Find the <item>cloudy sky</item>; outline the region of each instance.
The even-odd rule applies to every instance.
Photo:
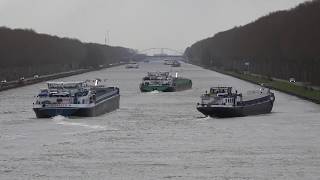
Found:
[[[218,32],[254,21],[256,19],[273,11],[287,9],[294,7],[305,0],[0,0],[0,26],[6,26],[12,28],[24,28],[33,29],[38,32],[73,38],[86,42],[104,43],[105,36],[109,35],[109,44],[116,46],[123,46],[141,50],[149,48],[161,47],[170,48],[182,51],[196,41],[212,36]]]

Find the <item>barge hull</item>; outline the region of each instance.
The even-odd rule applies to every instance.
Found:
[[[120,95],[116,95],[99,103],[92,107],[88,108],[80,108],[64,107],[50,108],[52,107],[45,108],[47,107],[39,108],[33,108],[34,111],[38,119],[39,118],[48,118],[53,117],[59,115],[67,117],[71,116],[88,117],[92,117],[101,115],[115,110],[119,108]]]
[[[252,105],[242,106],[226,107],[222,107],[198,106],[197,109],[198,111],[207,116],[223,118],[232,117],[241,117],[245,116],[262,114],[266,114],[271,112],[273,107],[273,101],[269,100],[271,101],[260,102],[262,103]]]
[[[80,109],[76,112],[74,116],[85,117],[92,117],[101,115],[115,110],[119,108],[120,95],[116,95],[118,96],[114,96],[102,102],[91,108],[86,108]]]
[[[141,92],[149,92],[157,90],[157,91],[166,92],[173,92],[187,90],[192,88],[192,81],[190,80],[183,80],[186,82],[180,83],[175,84],[177,85],[172,86],[164,85],[156,86],[152,86],[142,85],[141,83],[140,88]]]
[[[159,91],[164,92],[169,92],[170,86],[150,86],[140,85],[140,91],[143,92]]]

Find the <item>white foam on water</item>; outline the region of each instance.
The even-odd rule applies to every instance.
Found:
[[[209,116],[197,116],[196,118],[199,120],[204,120],[204,121],[213,119]]]
[[[55,121],[61,121],[67,119],[68,119],[68,118],[61,115],[58,115],[51,118]]]
[[[159,94],[160,92],[161,91],[153,90],[155,91],[151,91],[150,94]]]
[[[52,118],[55,123],[59,125],[72,126],[76,126],[88,128],[92,129],[105,130],[111,130],[116,131],[116,129],[108,129],[104,126],[98,125],[91,125],[83,123],[71,122],[65,121],[69,119],[68,118],[63,116],[57,115],[59,116],[56,116]]]

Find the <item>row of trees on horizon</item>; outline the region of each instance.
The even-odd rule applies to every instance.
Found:
[[[320,22],[320,0],[315,0],[303,3],[291,10],[274,12],[242,27],[236,27],[227,31],[219,33],[210,38],[199,41],[186,49],[185,54],[191,62],[208,67],[213,66],[227,70],[242,71],[249,69],[250,72],[267,76],[285,79],[292,77],[299,81],[308,82],[313,84],[320,85]]]
[[[4,27],[0,27],[0,80],[6,79],[7,80],[16,80],[23,76],[26,77],[31,77],[36,74],[40,75],[49,74],[85,68],[96,68],[101,65],[105,65],[127,60],[127,59],[135,54],[134,50],[122,47],[115,47],[92,43],[84,43],[76,39],[62,38],[45,34],[38,34],[32,30],[12,29]]]

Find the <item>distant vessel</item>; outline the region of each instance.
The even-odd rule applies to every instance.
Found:
[[[172,61],[167,59],[164,60],[164,65],[172,65]]]
[[[167,59],[165,60],[164,61],[164,65],[169,65],[173,67],[180,67],[181,65],[181,63],[180,62],[176,60],[171,60]]]
[[[120,97],[119,88],[115,87],[106,87],[102,85],[97,85],[101,80],[96,79],[94,85],[88,85],[87,82],[47,82],[48,88],[43,90],[36,96],[36,101],[33,105],[33,109],[38,119],[39,118],[46,118],[53,117],[58,115],[67,116],[73,116],[88,117],[97,116],[114,110],[119,108],[119,103]]]
[[[181,65],[181,63],[179,61],[175,60],[174,60],[171,65],[173,67],[180,67]]]
[[[186,78],[178,77],[178,76],[177,72],[175,77],[174,77],[169,74],[169,72],[148,72],[148,75],[144,77],[141,84],[140,83],[140,88],[141,92],[147,92],[156,91],[169,92],[180,91],[192,88],[192,82],[191,80]]]
[[[275,98],[274,93],[270,92],[270,89],[262,87],[261,89],[253,91],[249,91],[244,95],[236,91],[232,93],[232,87],[212,87],[209,93],[206,93],[201,96],[201,102],[197,106],[197,110],[207,116],[216,117],[239,117],[243,116],[263,114],[271,112]]]
[[[127,64],[126,67],[128,69],[133,68],[138,69],[139,68],[139,64],[135,62],[131,62]]]

